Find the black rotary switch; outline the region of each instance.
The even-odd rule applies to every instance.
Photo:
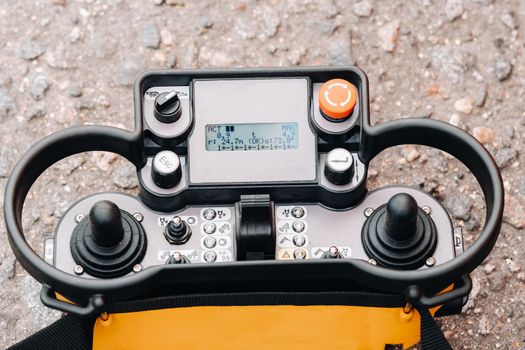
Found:
[[[182,172],[181,168],[180,159],[177,154],[173,152],[168,150],[164,150],[156,154],[152,161],[152,165],[151,169],[153,182],[158,186],[165,189],[173,187],[178,184],[182,176]]]
[[[140,262],[145,255],[147,244],[146,236],[142,225],[127,211],[119,209],[117,205],[110,201],[104,200],[95,203],[91,208],[88,215],[76,226],[72,234],[70,243],[71,253],[75,262],[83,268],[85,272],[95,277],[104,278],[118,277],[131,272],[134,265]]]
[[[434,252],[437,242],[437,230],[431,217],[419,207],[415,199],[407,193],[400,193],[391,197],[388,202],[375,210],[367,219],[362,230],[362,240],[364,249],[368,256],[373,259],[380,265],[400,269],[414,269],[422,266],[427,258]]]
[[[178,120],[182,113],[182,108],[180,100],[177,91],[172,91],[170,92],[162,93],[157,96],[154,102],[154,114],[157,120],[164,123],[172,123]]]
[[[104,247],[111,247],[119,244],[122,240],[124,235],[124,231],[120,209],[113,202],[107,201],[101,201],[94,204],[90,210],[89,215],[89,224],[93,240],[97,244]]]
[[[324,170],[324,174],[328,181],[336,185],[343,185],[348,184],[351,180],[354,173],[354,169],[353,158],[352,154],[348,150],[341,148],[337,148],[330,151],[327,155]]]
[[[169,221],[164,230],[164,234],[169,243],[174,244],[183,244],[187,242],[191,236],[192,231],[188,224],[181,218],[179,216],[175,216]]]

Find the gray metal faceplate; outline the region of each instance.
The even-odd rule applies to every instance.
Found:
[[[236,256],[235,243],[235,216],[234,205],[210,207],[190,207],[176,213],[156,213],[144,206],[137,198],[117,193],[100,193],[84,199],[77,203],[65,214],[56,231],[54,250],[54,264],[59,269],[72,274],[76,264],[71,255],[69,245],[72,232],[76,224],[75,215],[82,214],[86,215],[93,204],[100,200],[109,200],[114,202],[122,209],[132,214],[139,213],[143,216],[142,224],[146,232],[148,244],[146,254],[141,264],[144,269],[154,265],[162,265],[171,254],[179,252],[187,256],[191,263],[204,264],[206,252],[214,252],[216,259],[213,263],[234,261]],[[337,246],[345,258],[368,260],[361,243],[361,229],[366,219],[364,212],[368,208],[376,208],[383,204],[394,194],[405,192],[413,196],[421,207],[428,207],[438,232],[438,242],[434,257],[439,265],[454,258],[453,229],[447,213],[441,204],[428,194],[415,189],[403,187],[388,187],[376,191],[370,192],[357,207],[346,211],[334,211],[318,205],[283,204],[275,203],[276,235],[276,259],[281,260],[293,259],[295,251],[303,249],[307,259],[318,259],[331,246]],[[188,222],[192,230],[192,235],[188,242],[182,245],[173,245],[168,243],[163,234],[163,227],[174,215],[178,215]],[[207,220],[203,215],[204,210],[212,208],[216,214],[214,220]],[[205,246],[204,241],[208,237],[214,237],[215,245],[212,249]],[[298,207],[304,209],[304,215],[300,217],[293,217],[293,209]],[[205,233],[205,225],[215,223],[215,233]],[[293,243],[296,235],[302,235],[305,243],[299,246]],[[294,241],[301,243],[301,238]]]
[[[195,121],[194,129],[188,140],[188,148],[190,184],[217,184],[295,182],[316,181],[316,142],[315,137],[309,125],[309,86],[307,78],[289,78],[287,79],[255,79],[195,80],[193,86],[194,117]],[[205,141],[205,125],[232,123],[298,123],[298,149],[233,152],[224,151],[220,152],[207,151]]]

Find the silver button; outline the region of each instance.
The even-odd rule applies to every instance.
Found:
[[[209,263],[211,263],[215,262],[217,258],[217,254],[213,251],[206,251],[204,255],[204,260]]]
[[[330,151],[327,156],[326,163],[330,168],[333,172],[341,173],[345,172],[349,170],[353,164],[353,158],[351,154],[348,150],[341,148],[337,148]]]
[[[302,249],[296,249],[294,252],[294,259],[306,259],[306,255],[307,255],[306,251]]]
[[[215,247],[217,243],[216,239],[214,237],[210,236],[209,236],[204,239],[203,243],[206,248],[211,249]]]
[[[342,148],[337,148],[330,151],[327,155],[326,161],[324,169],[324,174],[327,180],[336,185],[344,185],[350,183],[352,179],[354,172],[353,161],[353,157],[351,153],[347,150]]]
[[[294,207],[292,210],[292,215],[294,218],[298,218],[298,219],[303,217],[305,213],[304,209],[300,207]]]
[[[215,219],[216,215],[216,211],[213,209],[205,209],[203,213],[203,217],[207,220],[211,220]]]
[[[216,225],[213,223],[206,223],[203,228],[205,233],[208,234],[213,234],[216,230]]]
[[[295,235],[293,238],[293,242],[295,246],[300,247],[304,246],[306,242],[306,237],[303,235]]]
[[[300,233],[304,231],[305,227],[305,226],[304,222],[300,221],[295,221],[292,223],[292,227],[295,232]]]

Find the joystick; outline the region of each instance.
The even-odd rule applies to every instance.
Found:
[[[188,258],[184,255],[179,252],[175,252],[173,255],[169,255],[171,256],[167,259],[165,264],[167,265],[176,264],[189,264],[190,262]]]
[[[105,278],[122,276],[130,272],[135,264],[141,261],[146,251],[146,236],[140,223],[129,213],[120,209],[112,202],[104,200],[96,203],[92,206],[88,216],[81,220],[74,230],[70,242],[71,252],[74,260],[79,265],[89,274],[96,277]]]
[[[343,257],[336,246],[331,246],[321,257],[321,259],[339,259],[343,258]]]
[[[89,227],[91,231],[94,243],[104,247],[111,247],[116,245],[122,241],[124,234],[124,230],[122,222],[122,216],[120,210],[114,203],[107,201],[99,201],[91,209],[89,213]]]
[[[183,244],[187,242],[191,236],[192,231],[188,224],[178,216],[176,216],[169,221],[164,230],[164,234],[169,243],[174,244]]]
[[[418,207],[416,200],[410,195],[406,193],[400,193],[391,197],[387,203],[376,210],[369,216],[362,229],[362,240],[365,251],[369,257],[375,259],[379,265],[401,269],[413,269],[422,266],[425,261],[434,251],[437,243],[437,231],[434,223],[428,214]]]

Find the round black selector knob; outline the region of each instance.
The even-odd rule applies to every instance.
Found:
[[[173,187],[178,184],[182,176],[182,172],[180,160],[179,156],[175,153],[169,150],[165,150],[156,154],[152,161],[151,174],[153,181],[159,187],[167,189]]]
[[[419,207],[415,199],[407,193],[400,193],[391,197],[388,202],[375,210],[367,219],[362,230],[362,243],[366,254],[380,265],[397,269],[415,269],[423,265],[426,259],[432,255],[436,247],[437,241],[437,229],[431,217]]]
[[[178,120],[182,113],[182,108],[180,100],[177,91],[172,91],[170,92],[162,93],[157,96],[154,102],[154,115],[159,122],[168,123],[172,123]]]
[[[109,201],[99,201],[92,206],[89,213],[89,224],[93,240],[97,244],[104,247],[111,247],[119,244],[122,240],[124,235],[124,231],[121,212],[117,205]]]
[[[88,215],[79,222],[73,231],[70,243],[71,253],[75,263],[83,267],[85,272],[95,277],[106,278],[119,277],[131,272],[134,266],[142,260],[145,254],[147,246],[146,236],[142,225],[128,212],[119,208],[116,204],[110,201],[104,200],[95,203],[91,208]]]
[[[328,181],[336,185],[343,185],[348,184],[351,180],[354,173],[354,160],[352,154],[348,150],[341,148],[335,148],[328,153],[326,159],[324,170],[324,174]]]
[[[164,230],[164,234],[169,243],[174,244],[183,244],[187,242],[191,236],[192,231],[188,224],[181,218],[179,216],[175,216],[169,221]]]

